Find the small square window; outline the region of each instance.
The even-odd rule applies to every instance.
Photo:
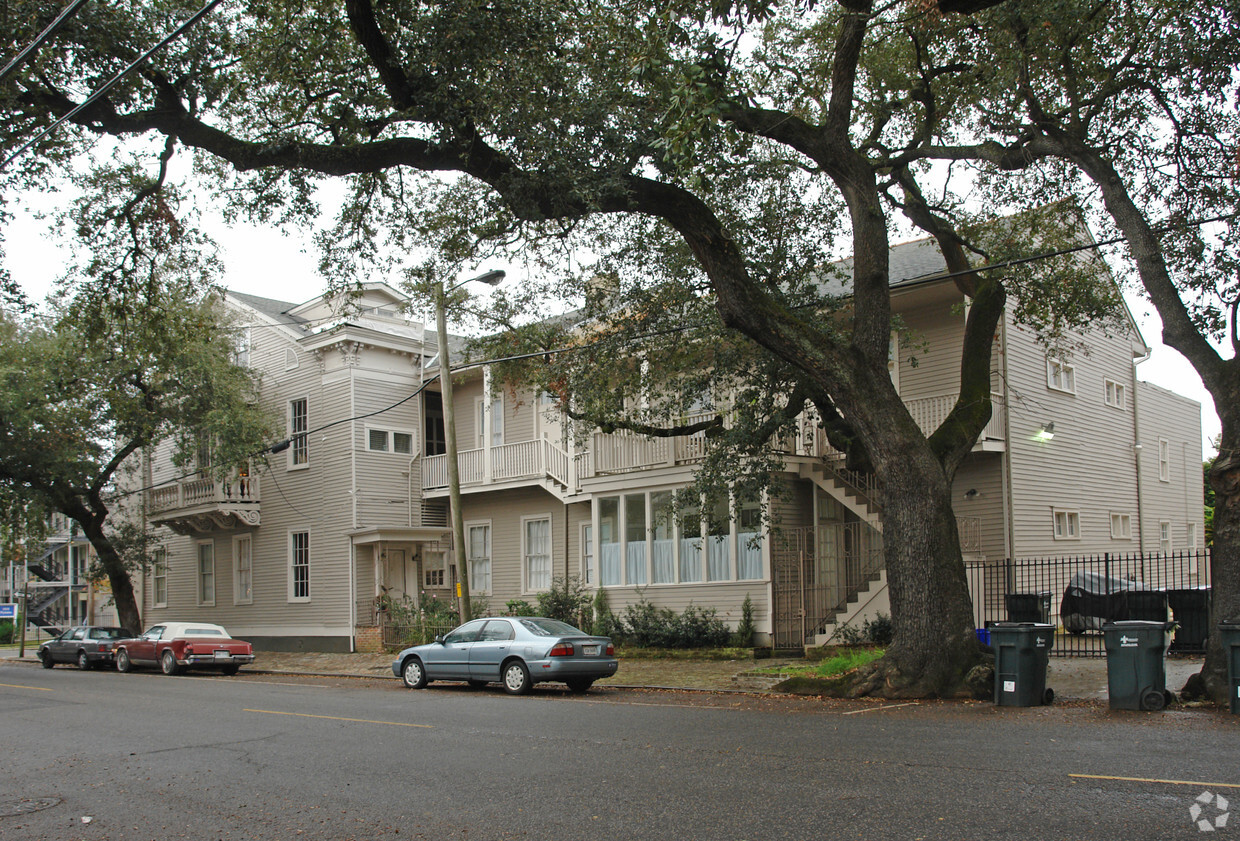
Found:
[[[1048,388],[1069,393],[1075,393],[1075,378],[1073,366],[1064,360],[1060,359],[1047,359],[1047,368]]]
[[[1123,384],[1108,379],[1104,381],[1104,400],[1107,405],[1119,409],[1124,409],[1126,400],[1126,390]]]
[[[368,449],[373,451],[388,452],[388,433],[383,430],[368,430]]]
[[[1112,539],[1131,539],[1131,516],[1127,514],[1111,513],[1111,535]]]
[[[1053,510],[1054,536],[1055,540],[1075,540],[1080,538],[1079,521],[1079,513],[1075,511]]]
[[[393,451],[397,453],[406,454],[412,454],[413,448],[413,437],[411,433],[393,432]]]

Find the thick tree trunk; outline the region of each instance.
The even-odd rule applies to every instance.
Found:
[[[129,572],[120,556],[104,531],[102,518],[86,517],[79,520],[85,534],[95,551],[98,559],[108,576],[120,624],[131,633],[138,636],[142,631],[141,618]]]
[[[1230,694],[1226,656],[1216,625],[1221,621],[1240,621],[1240,456],[1236,455],[1240,440],[1240,412],[1223,410],[1220,414],[1222,425],[1220,453],[1208,478],[1215,492],[1213,543],[1210,554],[1212,594],[1210,628],[1205,661],[1200,676],[1207,694],[1218,703],[1228,703]]]
[[[953,696],[964,690],[964,679],[971,668],[984,660],[985,652],[975,636],[969,592],[950,495],[951,483],[925,444],[917,440],[904,449],[909,458],[879,466],[879,474],[884,480],[884,546],[894,637],[885,657],[854,687],[854,694],[872,694],[887,697]]]

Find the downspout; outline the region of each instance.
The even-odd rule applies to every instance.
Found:
[[[1151,357],[1151,350],[1147,347],[1144,355],[1134,358],[1131,375],[1133,416],[1133,437],[1134,443],[1132,447],[1134,458],[1137,494],[1137,528],[1138,550],[1142,557],[1145,553],[1144,534],[1143,499],[1144,495],[1142,465],[1141,460],[1143,450],[1143,446],[1140,433],[1137,371],[1137,366]]]
[[[1014,559],[1015,551],[1014,508],[1012,456],[1015,442],[1012,433],[1012,412],[1009,398],[1010,384],[1007,349],[1008,345],[1008,315],[1005,307],[1004,316],[1000,323],[1001,349],[1001,365],[1003,384],[1005,439],[1007,443],[1001,461],[1002,472],[1001,485],[1004,497],[1003,501],[1004,513],[1003,519],[1005,556],[1009,561]]]
[[[350,424],[348,444],[350,455],[352,514],[352,528],[355,532],[358,527],[358,497],[356,461],[357,442],[356,429],[357,421],[355,385],[357,379],[350,371],[350,415],[353,419]],[[356,565],[356,548],[351,535],[348,539],[348,549],[347,553],[349,574],[349,609],[350,623],[349,646],[350,653],[356,653],[357,606],[356,601],[357,570]]]

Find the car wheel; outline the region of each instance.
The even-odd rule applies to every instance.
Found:
[[[176,675],[180,670],[173,653],[170,649],[166,649],[160,659],[160,664],[162,672],[166,675]]]
[[[39,657],[41,661],[43,668],[50,669],[54,667],[54,662],[49,652],[45,651],[39,653]]]
[[[423,664],[415,655],[405,660],[401,672],[402,680],[406,687],[413,689],[423,689],[429,682],[426,676]]]
[[[237,674],[239,670],[239,665],[232,665],[221,668],[222,675],[229,676],[233,676]]]
[[[85,650],[78,652],[77,661],[77,665],[79,669],[84,671],[93,668]]]
[[[588,691],[592,685],[594,681],[593,679],[573,679],[565,681],[571,692],[578,694],[584,693]]]
[[[503,682],[505,690],[510,694],[521,695],[528,693],[531,687],[531,679],[527,668],[524,663],[519,660],[513,660],[504,665],[503,672]]]
[[[133,671],[133,665],[127,652],[127,650],[122,648],[118,651],[116,660],[118,672],[127,673]]]

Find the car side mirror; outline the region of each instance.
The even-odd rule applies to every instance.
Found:
[[[434,643],[443,644],[444,640],[443,635],[437,634],[434,639]]]

